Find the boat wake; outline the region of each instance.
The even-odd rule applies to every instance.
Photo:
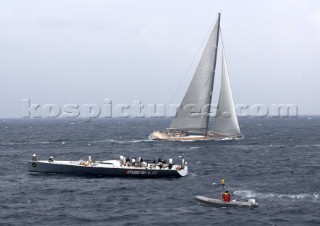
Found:
[[[242,198],[248,199],[249,198],[263,199],[274,200],[300,200],[314,202],[320,202],[320,194],[318,193],[311,193],[291,194],[287,194],[267,193],[262,193],[256,192],[252,190],[237,190],[239,191],[234,191],[233,194],[241,197]]]
[[[91,141],[81,140],[72,140],[64,139],[66,140],[58,139],[57,140],[41,141],[29,141],[9,142],[0,142],[0,146],[6,146],[25,145],[44,145],[61,144],[63,145],[69,143],[75,144],[78,143],[88,143],[89,147],[92,143],[109,143],[124,144],[128,144],[146,142],[155,142],[152,140],[146,140],[148,139],[140,140],[134,140],[136,139],[130,140],[122,140],[108,139]]]
[[[60,140],[61,139],[57,140],[41,141],[25,141],[9,142],[0,142],[0,145],[3,146],[7,146],[24,145],[42,145],[59,144],[66,144],[66,141]]]
[[[154,142],[154,141],[146,139],[142,140],[123,140],[107,139],[103,139],[105,140],[93,141],[90,143],[110,143],[125,144],[137,143],[144,142]]]

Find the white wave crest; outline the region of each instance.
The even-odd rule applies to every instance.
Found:
[[[103,140],[93,141],[89,143],[110,143],[125,144],[135,143],[146,142],[154,142],[151,140],[146,139],[142,140],[121,140],[109,139],[105,139]]]
[[[234,191],[233,194],[241,197],[242,198],[252,198],[269,199],[273,200],[274,199],[282,199],[301,200],[305,200],[309,201],[318,202],[320,201],[319,199],[320,197],[319,193],[311,193],[291,194],[287,194],[267,193],[262,193],[256,192],[252,190],[237,190],[239,191]]]

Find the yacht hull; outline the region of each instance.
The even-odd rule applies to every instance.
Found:
[[[182,177],[188,175],[188,169],[186,165],[182,170],[176,164],[174,169],[170,169],[166,168],[164,169],[144,167],[116,166],[112,164],[106,164],[102,162],[98,163],[90,163],[86,165],[82,165],[79,161],[56,161],[52,162],[46,161],[28,161],[28,172],[46,173],[69,174],[82,174],[89,175],[123,177],[132,177],[155,178],[178,177]]]
[[[237,136],[224,135],[215,133],[209,131],[207,135],[184,135],[172,133],[169,133],[165,131],[155,131],[148,136],[149,140],[159,140],[178,141],[191,141],[210,140],[218,141],[227,140],[239,140],[243,139],[243,135]]]

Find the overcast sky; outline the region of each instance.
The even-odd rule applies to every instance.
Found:
[[[140,100],[145,104],[170,104],[182,80],[184,81],[173,103],[179,103],[193,74],[199,55],[199,50],[213,27],[218,11],[222,13],[221,26],[235,104],[296,104],[299,109],[299,114],[320,114],[320,1],[316,0],[237,1],[191,0],[92,0],[88,1],[74,0],[31,1],[0,0],[0,117],[22,117],[23,99],[30,99],[31,103],[64,105],[69,103],[80,104],[97,104],[102,105],[105,98],[111,98],[114,104],[121,103],[131,104],[135,100]]]

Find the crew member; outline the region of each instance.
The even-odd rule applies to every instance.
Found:
[[[181,167],[183,170],[185,163],[184,156],[183,158],[182,156],[181,163]]]
[[[168,164],[169,169],[171,169],[173,165],[173,160],[170,156],[169,161],[169,166]]]
[[[123,165],[124,163],[124,157],[121,153],[120,158],[120,165]]]
[[[127,156],[123,155],[123,165],[126,166],[126,157]]]
[[[162,161],[160,161],[159,166],[160,169],[162,169],[163,165]]]
[[[225,202],[230,202],[230,193],[229,195],[228,190],[226,190],[222,195],[222,200]]]
[[[136,158],[134,156],[132,159],[132,166],[135,166],[136,160]]]
[[[33,154],[32,159],[32,161],[38,161],[37,154]]]
[[[53,156],[50,156],[48,161],[51,162],[55,161],[54,160]]]

